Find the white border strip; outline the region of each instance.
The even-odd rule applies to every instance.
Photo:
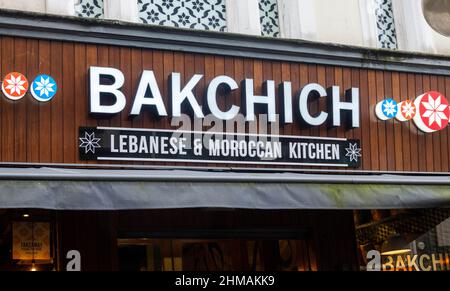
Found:
[[[249,136],[277,137],[286,138],[309,139],[327,140],[344,141],[349,140],[345,138],[325,137],[299,136],[283,135],[258,134],[248,133],[238,133],[216,132],[211,132],[182,130],[160,129],[135,128],[115,127],[95,127],[99,130],[124,130],[135,131],[158,132],[168,132],[202,134],[218,135],[222,134],[223,135]],[[89,129],[89,126],[84,127]]]
[[[97,160],[104,161],[108,160],[117,161],[143,161],[166,162],[175,162],[198,163],[209,163],[232,164],[256,164],[271,165],[290,165],[313,166],[319,166],[324,167],[328,166],[333,167],[348,167],[348,164],[332,164],[310,163],[304,163],[282,162],[279,163],[275,162],[266,162],[260,161],[262,162],[250,161],[233,161],[211,160],[200,160],[178,159],[171,159],[149,158],[131,158],[123,157],[125,158],[119,157],[97,157]]]

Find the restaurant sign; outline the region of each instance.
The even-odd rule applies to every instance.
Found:
[[[303,136],[264,135],[256,134],[214,132],[203,132],[176,130],[146,129],[102,127],[92,128],[88,127],[79,129],[80,142],[79,153],[81,160],[137,161],[174,162],[248,164],[322,166],[345,167],[359,167],[361,158],[361,150],[359,140]]]
[[[332,127],[360,128],[360,105],[358,88],[349,88],[342,94],[339,86],[332,86],[327,89],[316,83],[307,84],[298,90],[288,80],[277,84],[272,80],[263,81],[261,95],[255,94],[255,84],[253,79],[246,78],[239,83],[231,77],[223,75],[214,77],[206,86],[204,92],[200,92],[204,97],[204,102],[199,102],[197,86],[204,76],[197,73],[183,83],[181,73],[173,72],[169,75],[166,99],[162,94],[154,72],[150,70],[143,70],[133,99],[127,97],[122,90],[125,80],[124,74],[118,69],[105,67],[89,67],[89,113],[93,116],[110,116],[122,113],[126,108],[130,108],[126,114],[131,118],[141,115],[143,110],[148,110],[156,118],[180,118],[188,112],[192,120],[213,118],[215,123],[220,124],[241,118],[244,123],[250,124],[256,121],[258,113],[267,116],[266,124],[275,124],[281,127],[297,122],[303,129],[325,125]],[[136,161],[211,163],[290,165],[350,167],[359,167],[362,156],[360,141],[344,138],[330,137],[296,136],[250,133],[243,131],[224,132],[220,130],[199,131],[139,128],[80,127],[79,132],[79,156],[83,160]],[[450,114],[448,102],[443,95],[437,92],[427,92],[412,101],[407,100],[399,103],[390,98],[374,104],[377,117],[383,121],[394,118],[402,122],[411,120],[424,132],[430,133],[443,129],[448,125]],[[225,98],[240,87],[242,94],[239,102],[224,107],[219,100]],[[311,102],[322,98],[326,100],[327,107],[321,110],[311,110]],[[131,100],[130,107],[125,105]]]
[[[137,128],[109,128],[103,127],[89,128],[79,127],[79,159],[86,160],[176,162],[233,164],[298,165],[309,166],[360,167],[361,149],[359,140],[331,137],[297,136],[270,134],[261,134],[259,130],[249,133],[244,124],[244,131],[199,131]],[[266,115],[266,124],[281,126],[298,122],[301,126],[312,127],[326,124],[330,127],[339,127],[356,128],[360,126],[359,105],[359,88],[349,88],[342,97],[339,86],[333,86],[327,89],[316,83],[306,84],[299,92],[298,96],[293,96],[292,83],[287,81],[277,84],[272,80],[263,81],[261,95],[255,93],[254,79],[246,78],[239,83],[229,76],[222,75],[214,77],[207,85],[203,93],[205,102],[201,103],[195,94],[197,85],[204,76],[200,74],[195,74],[183,84],[180,73],[174,72],[169,75],[168,97],[163,99],[154,71],[144,70],[141,75],[128,115],[132,118],[141,114],[143,110],[147,110],[157,118],[180,118],[189,113],[193,120],[197,119],[205,120],[211,118],[218,124],[239,119],[248,124],[255,123],[258,115]],[[91,67],[89,71],[89,112],[92,116],[121,114],[126,108],[126,103],[130,100],[121,89],[125,81],[124,75],[119,69],[102,67]],[[240,87],[242,92],[241,101],[224,108],[219,100],[225,98]],[[320,98],[326,99],[328,105],[326,110],[315,112],[310,110],[309,103]],[[276,96],[276,84],[279,89]]]

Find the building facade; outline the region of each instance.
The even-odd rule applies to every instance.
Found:
[[[0,103],[0,231],[0,268],[8,270],[232,270],[449,270],[449,161],[450,80],[449,37],[435,21],[440,15],[428,1],[331,1],[138,0],[46,1],[0,1],[0,45],[2,88]]]

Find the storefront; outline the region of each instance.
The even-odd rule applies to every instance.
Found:
[[[0,268],[10,270],[263,270],[345,270],[376,269],[375,258],[391,238],[401,236],[408,245],[400,258],[418,261],[417,268],[438,270],[450,268],[448,263],[450,190],[449,185],[449,132],[450,60],[443,57],[284,40],[279,40],[91,20],[1,12],[0,25],[2,92],[0,100],[0,235]],[[383,269],[403,269],[398,257],[389,258],[385,251]]]

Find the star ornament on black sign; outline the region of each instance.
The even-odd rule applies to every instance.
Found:
[[[85,131],[84,136],[79,138],[80,142],[81,142],[79,146],[80,148],[84,148],[85,154],[89,153],[87,152],[93,152],[91,153],[95,154],[95,149],[101,147],[99,144],[99,143],[101,139],[96,137],[95,138],[95,133],[93,132],[90,134],[86,132]]]
[[[346,157],[350,157],[350,162],[355,161],[353,162],[358,162],[358,158],[361,157],[361,148],[359,148],[357,143],[350,143],[348,148],[345,148],[346,152],[347,150]]]

